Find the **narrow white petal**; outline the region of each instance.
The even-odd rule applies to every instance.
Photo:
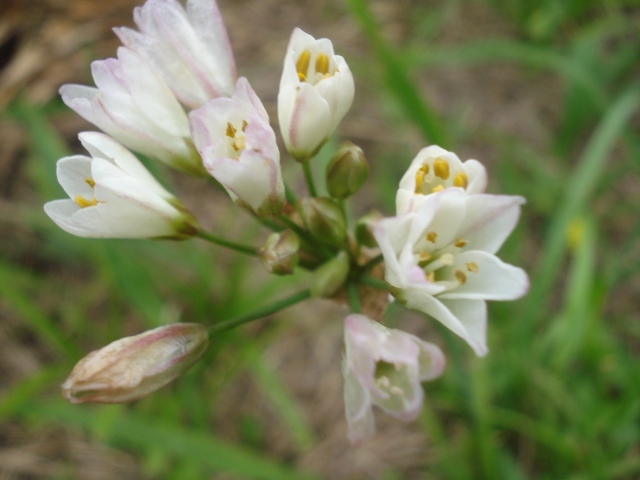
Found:
[[[451,268],[460,270],[466,278],[466,282],[456,288],[439,295],[439,299],[469,299],[492,300],[512,300],[522,297],[528,291],[529,283],[527,274],[520,268],[505,263],[492,254],[482,251],[467,251],[456,255],[455,263]]]
[[[92,187],[88,181],[92,179],[91,172],[91,158],[84,156],[77,155],[75,156],[65,157],[59,160],[56,165],[57,175],[58,181],[68,196],[72,199],[79,195],[90,201],[94,196],[94,192]]]
[[[495,195],[482,194],[467,197],[466,208],[466,215],[458,236],[468,242],[466,248],[470,250],[483,250],[490,253],[497,252],[516,225],[520,214],[520,207],[526,200],[519,196]]]

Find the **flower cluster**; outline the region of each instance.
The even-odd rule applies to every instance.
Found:
[[[117,58],[93,62],[91,70],[96,86],[66,85],[59,89],[65,104],[106,133],[84,132],[78,137],[91,156],[74,155],[58,160],[58,180],[70,199],[47,202],[45,212],[64,230],[77,236],[111,238],[187,239],[196,236],[227,248],[259,257],[266,269],[274,275],[289,275],[301,268],[310,272],[308,288],[253,314],[207,327],[186,323],[165,326],[111,343],[81,360],[62,387],[70,402],[121,402],[136,399],[158,389],[187,370],[203,354],[211,334],[261,317],[309,297],[347,299],[352,312],[344,321],[344,391],[349,440],[358,445],[374,432],[373,405],[404,422],[416,419],[423,402],[422,382],[436,379],[444,371],[445,356],[437,346],[398,329],[390,329],[370,317],[382,317],[382,312],[366,314],[366,288],[376,287],[386,300],[389,292],[406,307],[428,314],[465,340],[478,355],[486,355],[487,300],[514,300],[527,292],[529,279],[523,270],[500,261],[495,254],[516,225],[523,197],[486,194],[487,172],[477,160],[462,161],[453,153],[433,145],[420,151],[401,180],[396,197],[396,216],[385,218],[375,210],[349,225],[343,203],[364,185],[370,169],[361,148],[347,141],[334,153],[325,170],[326,197],[318,196],[309,163],[335,131],[354,100],[354,79],[344,58],[335,54],[330,40],[316,39],[296,27],[287,48],[279,89],[277,111],[282,140],[289,155],[302,165],[310,196],[298,199],[284,184],[280,165],[281,153],[267,110],[245,77],[236,78],[235,62],[223,20],[214,0],[187,0],[184,7],[176,0],[149,0],[133,12],[137,29],[115,28],[123,46],[118,49]],[[212,176],[226,191],[232,201],[273,230],[262,247],[247,246],[203,230],[182,203],[158,183],[129,149],[192,176]]]

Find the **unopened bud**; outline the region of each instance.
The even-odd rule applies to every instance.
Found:
[[[299,261],[299,257],[298,252],[300,244],[299,239],[295,233],[290,230],[286,230],[279,233],[272,233],[267,239],[265,243],[259,250],[259,257],[267,270],[271,273],[278,275],[285,275],[292,274]]]
[[[372,248],[377,246],[377,242],[374,237],[373,231],[378,222],[383,218],[382,214],[376,210],[372,210],[364,216],[359,219],[356,224],[355,231],[356,240],[361,244],[367,247]]]
[[[73,403],[95,402],[100,403],[121,403],[138,399],[162,387],[189,369],[206,350],[208,343],[208,331],[203,325],[191,323],[178,323],[160,327],[135,336],[127,337],[115,341],[99,350],[90,353],[78,362],[62,386],[62,390],[66,399]]]
[[[317,238],[328,244],[338,246],[342,244],[346,235],[346,222],[343,214],[340,208],[335,202],[328,198],[315,197],[302,200],[302,212],[305,224],[312,235]]]
[[[348,276],[350,263],[348,254],[344,251],[340,251],[337,256],[322,265],[314,272],[310,287],[311,297],[331,297],[336,293],[344,283]]]
[[[345,142],[338,150],[331,159],[327,166],[326,173],[326,186],[330,195],[335,198],[343,199],[357,192],[365,182],[369,173],[369,167],[361,148],[350,142]]]

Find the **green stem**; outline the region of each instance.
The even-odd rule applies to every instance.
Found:
[[[348,295],[349,305],[353,313],[361,313],[361,308],[358,291],[356,282],[350,282],[348,285],[348,289],[347,291]]]
[[[219,323],[209,328],[209,336],[212,336],[213,334],[228,330],[260,318],[268,316],[311,297],[309,289],[306,289],[283,299],[261,308],[253,312],[228,320]]]
[[[379,289],[388,290],[389,288],[386,282],[383,281],[373,277],[366,275],[362,275],[359,279],[360,283],[368,285]]]
[[[309,192],[312,197],[317,197],[317,193],[311,169],[310,161],[305,161],[307,162],[302,163],[303,172],[308,186]]]
[[[236,243],[222,238],[212,234],[203,230],[198,230],[197,236],[205,240],[215,244],[221,246],[246,254],[254,256],[257,256],[257,249],[253,247]]]

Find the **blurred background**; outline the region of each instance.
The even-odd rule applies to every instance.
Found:
[[[73,406],[63,402],[58,388],[79,357],[120,337],[178,320],[211,324],[247,312],[296,290],[305,277],[269,278],[259,262],[193,239],[184,243],[78,239],[59,230],[42,212],[43,202],[64,196],[55,176],[55,160],[72,152],[83,153],[76,133],[95,129],[63,105],[56,92],[64,82],[91,84],[89,62],[114,55],[118,44],[111,27],[132,24],[133,0],[1,0],[0,15],[0,480],[53,479],[344,479],[640,479],[640,133],[640,3],[636,0],[534,0],[526,2],[487,0],[327,0],[219,0],[241,76],[247,76],[266,105],[275,127],[277,90],[288,37],[296,25],[316,37],[328,37],[351,66],[356,82],[356,102],[335,136],[361,145],[371,164],[371,180],[349,205],[353,219],[375,207],[390,216],[398,180],[420,148],[434,143],[484,163],[490,173],[489,193],[519,194],[528,198],[519,227],[501,251],[503,260],[527,269],[533,284],[528,296],[516,302],[490,304],[488,357],[478,360],[467,346],[434,321],[391,304],[384,321],[441,345],[448,357],[448,369],[438,381],[425,384],[426,404],[419,421],[406,425],[378,413],[378,434],[356,450],[346,440],[340,369],[344,307],[325,300],[310,301],[215,338],[204,359],[174,384],[134,404],[118,406]],[[267,233],[206,181],[185,178],[151,164],[154,173],[215,233],[259,246]],[[305,192],[298,165],[284,158],[284,177],[296,189]],[[319,175],[336,142],[323,149],[314,167]]]

